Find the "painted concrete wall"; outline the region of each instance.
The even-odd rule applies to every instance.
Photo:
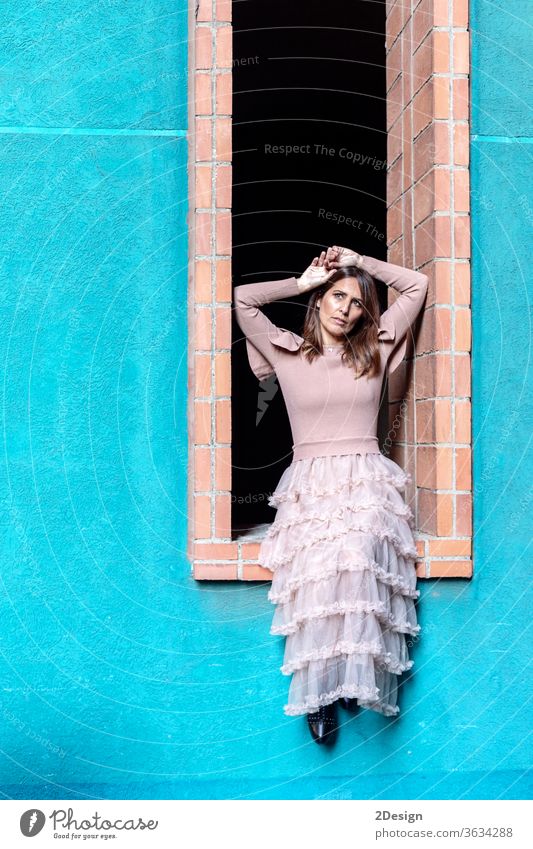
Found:
[[[145,739],[168,740],[161,706],[173,708],[174,684],[160,683],[181,674],[174,661],[183,626],[179,624],[180,590],[190,570],[186,557],[187,402],[187,3],[183,0],[153,0],[141,3],[83,0],[22,6],[17,2],[2,4],[2,46],[0,270],[2,395],[0,646],[0,784],[7,795],[40,796],[39,785],[49,781],[51,794],[62,794],[75,780],[90,783],[104,776],[119,783],[125,778],[119,767],[143,769]]]
[[[9,330],[3,340],[4,383],[3,554],[1,609],[2,792],[24,798],[418,798],[524,798],[529,722],[525,668],[528,620],[525,601],[527,509],[517,519],[528,485],[526,473],[527,239],[520,209],[530,148],[518,141],[503,143],[477,138],[472,145],[473,182],[476,535],[475,579],[420,582],[420,640],[411,652],[416,664],[400,695],[402,713],[396,721],[365,711],[346,721],[333,753],[313,744],[303,718],[282,715],[288,681],[280,673],[284,639],[267,634],[273,611],[265,584],[193,582],[183,556],[185,533],[185,316],[179,312],[185,301],[185,140],[153,134],[153,127],[184,130],[185,116],[174,111],[185,90],[180,82],[142,92],[115,112],[91,123],[87,101],[110,96],[184,66],[184,18],[170,13],[184,4],[155,2],[124,20],[118,5],[100,4],[112,45],[72,78],[37,50],[22,68],[16,40],[30,46],[52,22],[35,20],[23,39],[12,30],[13,90],[24,81],[11,115],[0,122],[16,129],[2,158],[1,185],[13,198],[16,229],[4,208],[2,224],[9,228],[9,252],[3,248],[4,304]],[[493,135],[498,121],[509,137],[533,135],[525,95],[531,88],[524,3],[473,1],[475,133]],[[67,136],[27,132],[24,126],[65,126],[143,126],[146,135]],[[101,34],[90,3],[72,35],[73,50]],[[509,73],[494,73],[493,46],[523,82],[521,95],[512,94]],[[122,77],[118,68],[148,51],[154,64],[137,65]],[[47,193],[55,174],[75,162],[56,191]],[[90,90],[86,81],[102,64],[99,83]],[[484,207],[488,194],[498,213]],[[148,24],[148,12],[164,20]],[[515,409],[512,433],[505,432]],[[57,62],[67,54],[57,47]]]

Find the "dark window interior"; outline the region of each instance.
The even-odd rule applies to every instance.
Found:
[[[300,275],[316,254],[330,244],[344,245],[362,253],[386,260],[386,152],[385,3],[374,0],[241,0],[233,3],[233,285]],[[275,510],[266,502],[292,458],[292,439],[282,394],[275,378],[259,383],[248,365],[244,338],[234,319],[232,368],[233,466],[232,521],[235,537],[274,520]],[[288,304],[272,303],[263,308],[274,323],[301,333],[307,299],[304,295]],[[387,292],[379,291],[384,306]]]

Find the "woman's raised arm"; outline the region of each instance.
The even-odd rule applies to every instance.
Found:
[[[280,346],[290,350],[296,350],[300,344],[296,335],[275,325],[260,308],[264,304],[283,299],[294,297],[300,294],[297,278],[293,276],[286,279],[239,285],[234,290],[234,301],[236,320],[245,336],[249,362],[254,374],[261,380],[275,372]]]
[[[391,306],[382,313],[379,324],[380,336],[384,339],[395,339],[397,343],[407,332],[422,309],[428,288],[428,280],[427,276],[419,272],[367,256],[361,256],[359,267],[367,271],[371,276],[397,291],[399,295]]]
[[[334,274],[334,270],[327,270],[324,265],[326,253],[324,250],[319,257],[315,257],[310,265],[299,278],[293,276],[286,279],[239,285],[234,290],[234,303],[237,323],[245,335],[249,362],[254,374],[261,380],[269,376],[275,371],[280,352],[280,348],[291,351],[297,350],[303,341],[301,337],[291,331],[275,326],[259,308],[263,305],[277,300],[294,297],[321,285]]]

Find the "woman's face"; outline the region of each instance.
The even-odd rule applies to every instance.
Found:
[[[338,344],[350,333],[363,312],[360,284],[356,279],[347,277],[339,280],[332,285],[327,292],[317,300],[323,343],[327,345]]]

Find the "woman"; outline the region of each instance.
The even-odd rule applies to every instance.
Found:
[[[260,380],[275,372],[284,395],[293,437],[293,462],[284,472],[268,503],[278,511],[260,547],[259,563],[274,573],[268,597],[276,606],[270,633],[286,635],[283,674],[292,675],[286,715],[306,714],[312,737],[319,743],[332,742],[337,732],[336,702],[354,713],[360,706],[388,716],[397,714],[397,677],[412,666],[405,636],[419,633],[414,601],[417,596],[415,562],[417,555],[412,531],[413,515],[401,494],[411,477],[379,450],[377,435],[378,412],[385,370],[390,374],[404,358],[408,330],[421,310],[429,284],[425,275],[333,245],[314,259],[301,277],[239,286],[235,290],[236,318],[245,335],[250,365]],[[302,336],[274,325],[260,309],[263,304],[311,291]],[[381,316],[373,277],[398,291],[396,300]]]

